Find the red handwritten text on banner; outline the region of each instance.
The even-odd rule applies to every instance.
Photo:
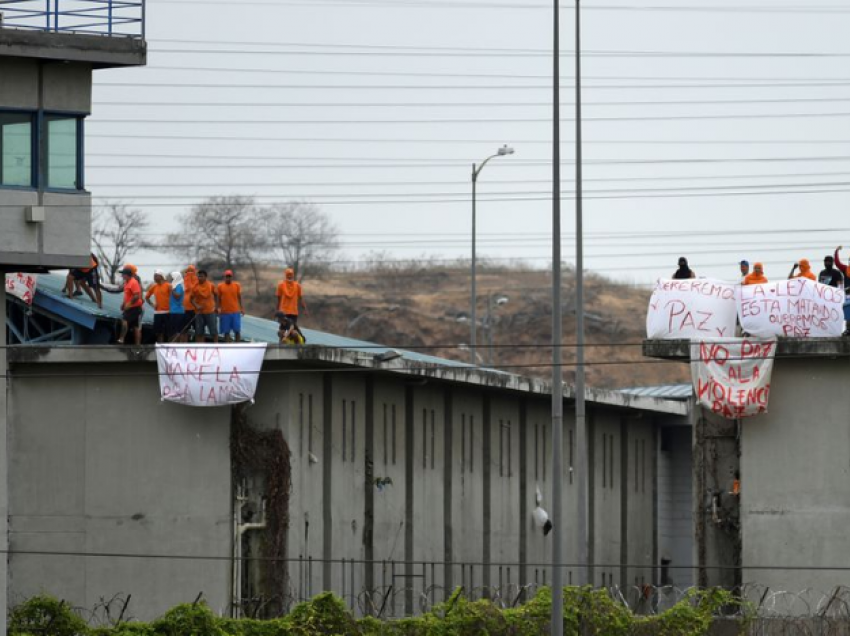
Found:
[[[694,388],[698,401],[713,413],[729,419],[744,418],[767,412],[772,369],[776,346],[776,340],[738,339],[693,340],[691,344],[691,371]]]
[[[192,406],[213,406],[228,405],[253,400],[266,348],[265,342],[240,345],[229,344],[220,346],[205,344],[183,345],[157,345],[157,359],[162,399]]]

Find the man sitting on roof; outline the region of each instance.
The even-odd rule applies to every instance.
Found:
[[[295,323],[291,321],[283,314],[278,312],[276,316],[278,319],[280,327],[278,333],[279,339],[279,343],[285,345],[299,345],[304,344],[305,340],[303,336]]]
[[[102,308],[102,297],[101,286],[98,267],[99,263],[95,253],[90,253],[90,266],[86,268],[75,268],[70,270],[66,278],[65,293],[69,298],[82,295],[84,291],[99,308]]]

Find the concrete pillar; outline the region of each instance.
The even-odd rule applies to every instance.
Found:
[[[331,560],[335,558],[333,552],[333,510],[332,483],[333,475],[332,471],[333,459],[333,382],[332,373],[323,373],[323,445],[322,468],[323,500],[323,557],[324,561],[322,566],[323,590],[328,591],[333,590],[333,565]]]
[[[6,343],[6,300],[5,283],[0,288],[0,332],[3,336],[0,348],[0,371],[2,371],[2,390],[0,390],[0,548],[3,552],[0,556],[0,618],[0,636],[6,636],[7,597],[8,575],[8,551],[9,547],[8,526],[8,463],[7,446],[8,426],[7,413],[9,377]]]
[[[454,438],[453,429],[453,409],[452,390],[449,386],[444,389],[444,433],[443,437],[444,445],[443,451],[444,457],[444,494],[443,498],[444,512],[444,571],[443,584],[446,598],[454,591],[453,566],[449,565],[454,562],[453,537],[452,499],[453,491],[453,470],[454,466],[453,453],[453,442]]]

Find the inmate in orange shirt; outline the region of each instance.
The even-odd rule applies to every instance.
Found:
[[[215,289],[211,282],[208,280],[203,283],[198,283],[193,289],[191,293],[191,298],[198,306],[197,313],[204,314],[212,314],[215,310],[215,303],[214,299]]]
[[[146,300],[150,298],[153,295],[155,299],[155,311],[158,313],[168,313],[170,305],[170,295],[172,290],[170,282],[165,281],[161,283],[156,283],[150,286],[145,295]]]
[[[299,302],[302,297],[302,289],[300,284],[296,281],[283,281],[278,284],[276,295],[279,299],[279,311],[288,315],[298,315],[298,310]]]
[[[187,270],[183,277],[184,283],[184,296],[183,305],[185,311],[194,311],[195,309],[191,302],[191,292],[198,283],[197,275],[194,270]]]
[[[225,283],[218,283],[217,289],[220,305],[220,312],[223,314],[240,313],[241,309],[239,299],[241,292],[241,284],[237,282]]]
[[[143,306],[143,301],[141,297],[141,287],[138,281],[134,278],[130,278],[124,285],[124,308],[127,309],[139,307]],[[139,299],[131,304],[131,300],[138,294]]]

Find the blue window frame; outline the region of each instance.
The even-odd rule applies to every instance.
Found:
[[[66,191],[84,191],[84,114],[0,109],[0,187]]]
[[[0,115],[0,186],[33,187],[35,179],[34,174],[34,117],[32,113],[23,112],[3,111]]]
[[[50,114],[44,116],[45,165],[46,189],[73,190],[83,190],[83,138],[82,117],[77,115],[57,114]]]

